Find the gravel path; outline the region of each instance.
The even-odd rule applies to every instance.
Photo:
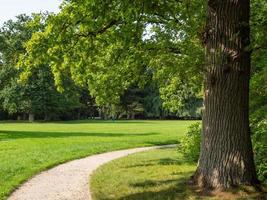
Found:
[[[101,165],[115,159],[126,156],[130,154],[144,151],[148,150],[162,148],[173,147],[176,145],[166,145],[164,146],[159,146],[139,148],[124,150],[110,152],[91,156],[85,158],[72,161],[62,164],[51,169],[43,172],[37,175],[25,183],[14,192],[7,200],[92,200],[90,193],[89,186],[89,178],[93,171]]]

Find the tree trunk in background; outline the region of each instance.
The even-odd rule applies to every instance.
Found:
[[[100,116],[97,116],[101,119],[103,119],[102,112],[102,108],[99,108],[99,112],[98,115]],[[95,116],[94,115],[94,117],[95,117]]]
[[[22,119],[20,114],[19,116],[18,114],[17,119],[19,121]]]
[[[27,120],[27,114],[25,113],[23,113],[22,119],[25,120]]]
[[[29,113],[29,122],[34,122],[34,114],[33,113]]]
[[[249,113],[248,109],[250,68],[250,54],[249,50],[250,40],[249,18],[250,6],[250,0],[209,0],[208,5],[206,27],[205,33],[203,39],[206,51],[205,86],[205,92],[201,152],[197,169],[193,179],[197,186],[214,189],[225,189],[244,184],[251,185],[258,184],[253,157],[251,138],[249,128]]]
[[[50,121],[51,119],[51,115],[49,113],[45,113],[44,121]]]

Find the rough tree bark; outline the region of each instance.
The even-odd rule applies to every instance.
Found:
[[[201,151],[197,170],[193,178],[194,182],[201,187],[217,189],[225,189],[244,184],[253,185],[258,183],[255,170],[249,125],[249,101],[250,55],[249,47],[250,43],[250,33],[249,22],[250,4],[250,0],[209,0],[208,2],[206,27],[203,39],[206,51],[205,80],[204,87],[205,91],[204,102],[203,125]]]

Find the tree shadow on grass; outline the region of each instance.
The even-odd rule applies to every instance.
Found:
[[[169,144],[178,144],[179,142],[177,138],[177,140],[175,139],[170,139],[172,140],[164,141],[152,141],[146,142],[154,146],[157,146]]]
[[[164,179],[164,178],[157,180],[153,179],[149,179],[144,181],[130,183],[129,187],[130,187],[129,191],[143,191],[129,194],[125,194],[124,196],[119,197],[113,197],[115,198],[110,197],[107,199],[101,199],[104,200],[185,200],[192,196],[192,192],[188,186],[188,181],[190,177],[194,172],[194,170],[190,170],[185,172],[181,171],[175,174],[176,176],[172,178]],[[139,164],[131,165],[126,166],[126,168],[143,167],[157,166],[168,165],[178,165],[183,164],[183,160],[170,158],[166,157],[166,158],[153,159],[143,162]]]
[[[153,124],[158,123],[153,121],[139,120],[74,120],[72,121],[63,121],[53,122],[51,123],[60,124],[102,124],[100,123],[107,124]]]
[[[167,158],[163,158],[165,159],[156,159],[147,161],[141,164],[136,164],[127,166],[126,168],[146,167],[158,165],[179,165],[184,164],[184,161],[183,160]]]
[[[147,180],[143,182],[140,182],[129,185],[134,188],[142,188],[148,191],[132,194],[121,197],[116,200],[191,200],[191,199],[198,200],[206,200],[210,199],[215,200],[221,199],[221,200],[225,199],[230,200],[267,200],[267,193],[257,193],[251,196],[247,197],[229,196],[229,192],[225,197],[225,194],[217,196],[211,192],[205,191],[200,191],[193,187],[188,184],[189,177],[193,174],[193,171],[189,172],[182,172],[179,174],[183,177],[177,179],[157,180],[159,181],[151,180]],[[166,188],[161,190],[157,191],[150,191],[153,187]],[[161,186],[168,185],[168,184],[172,185],[168,188]],[[110,198],[104,200],[115,200],[115,199]],[[234,194],[236,193],[231,193]]]
[[[116,199],[116,200],[185,200],[191,195],[190,191],[188,189],[187,183],[189,176],[194,172],[187,172],[183,174],[184,177],[176,179],[160,180],[157,181],[153,180],[149,180],[132,184],[131,187],[136,188],[141,187],[139,188],[143,188],[148,191],[146,191],[139,193],[130,194]],[[157,191],[153,191],[154,186],[156,188],[164,188],[164,189]],[[115,200],[115,199],[111,198],[107,199],[104,200]],[[169,184],[170,184],[170,187],[165,188],[167,187],[165,186]]]
[[[5,121],[0,121],[0,123],[7,124],[25,123],[28,124],[152,124],[159,123],[155,120],[151,121],[152,120],[80,120],[62,121],[47,121],[37,120],[33,123],[26,120],[3,120]],[[159,119],[158,121],[160,121]]]
[[[131,187],[135,187],[148,188],[153,187],[164,184],[165,186],[165,184],[176,183],[177,181],[178,180],[170,179],[168,180],[161,180],[157,181],[153,180],[145,180],[147,181],[131,184],[130,185]]]
[[[153,136],[161,134],[159,133],[154,132],[144,133],[135,133],[137,134],[129,133],[98,133],[74,132],[50,132],[30,131],[7,131],[5,130],[1,131],[0,129],[0,140],[15,139],[35,138],[58,138],[77,137],[136,137]]]

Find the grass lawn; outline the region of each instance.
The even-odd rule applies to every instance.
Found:
[[[121,149],[136,147],[158,145],[176,143],[180,136],[184,134],[187,128],[193,121],[101,121],[72,121],[70,122],[46,123],[22,123],[0,122],[0,200],[4,199],[20,184],[29,178],[41,171],[63,162],[82,157],[103,152]]]
[[[255,193],[249,196],[247,192],[234,191],[231,193],[218,193],[215,198],[213,194],[207,195],[206,193],[194,191],[190,189],[187,183],[188,179],[193,173],[196,167],[196,164],[187,163],[177,151],[177,149],[173,148],[171,149],[163,149],[155,150],[134,154],[111,162],[97,169],[92,176],[91,181],[91,186],[94,200],[221,200],[225,199],[229,200],[265,200],[265,194]]]

